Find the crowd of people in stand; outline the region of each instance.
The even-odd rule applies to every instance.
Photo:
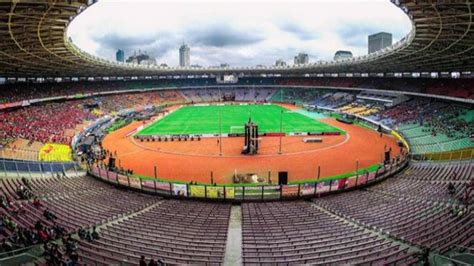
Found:
[[[85,120],[93,118],[90,113],[81,106],[81,101],[69,101],[58,103],[50,103],[43,105],[35,105],[10,111],[0,112],[0,139],[13,139],[20,138],[37,141],[45,143],[49,142],[62,143],[70,143],[72,137],[66,136],[65,131],[68,129],[72,129]]]
[[[428,122],[429,130],[431,130],[433,136],[441,132],[451,138],[463,138],[468,136],[472,133],[474,133],[474,121],[467,121],[460,116],[464,114],[468,111],[466,109],[462,109],[453,105],[449,105],[442,108],[440,108],[431,118]]]
[[[1,252],[8,252],[20,248],[40,243],[45,243],[55,239],[60,238],[66,233],[66,230],[56,222],[57,216],[47,208],[43,212],[43,217],[53,225],[47,227],[41,220],[37,220],[33,227],[22,226],[16,223],[15,220],[21,220],[25,211],[23,204],[27,204],[20,201],[14,201],[9,197],[4,195],[0,195],[0,205],[3,210],[3,215],[0,220],[0,233],[3,238],[2,243]],[[21,200],[29,200],[34,196],[29,187],[29,183],[25,183],[20,185],[16,192]],[[39,198],[36,196],[32,202],[35,208],[39,209],[43,206]]]
[[[474,133],[474,123],[468,119],[461,117],[470,111],[466,107],[434,101],[429,99],[421,98],[415,98],[411,100],[400,104],[392,108],[383,111],[377,114],[377,119],[391,126],[412,123],[422,125],[424,132],[428,132],[432,135],[435,136],[441,132],[450,138],[463,138],[468,137]]]
[[[19,102],[26,100],[38,99],[62,96],[72,96],[91,93],[116,91],[166,87],[178,86],[182,83],[175,80],[167,81],[147,81],[143,80],[141,81],[114,81],[92,82],[84,82],[86,81],[76,82],[50,83],[21,83],[0,85],[0,104]],[[206,81],[200,81],[194,85],[206,85]],[[214,78],[214,83],[210,85],[217,85]],[[189,83],[191,81],[184,81]]]
[[[471,180],[471,181],[460,188],[461,192],[460,196],[455,200],[460,204],[453,204],[451,210],[450,209],[451,216],[455,217],[459,217],[463,216],[468,213],[468,210],[471,203],[471,196],[472,192],[474,189],[474,180]],[[450,196],[455,197],[456,193],[457,195],[456,186],[451,182],[449,182],[447,188],[447,192]],[[453,172],[453,180],[456,180],[457,176],[457,172]]]
[[[318,86],[341,87],[353,87],[384,90],[404,91],[424,93],[474,99],[474,80],[470,79],[458,79],[444,78],[440,79],[428,78],[392,78],[386,77],[382,78],[356,77],[344,78],[340,77],[336,78],[319,78],[310,77],[306,78],[289,78],[277,80],[279,85],[295,85]]]
[[[116,112],[121,110],[134,107],[150,105],[156,105],[161,103],[167,101],[179,100],[179,98],[173,97],[172,92],[174,91],[170,91],[164,92],[157,91],[153,92],[138,93],[128,94],[121,94],[91,98],[84,101],[89,104],[97,103],[100,107],[101,112],[105,113]]]
[[[102,115],[128,108],[163,103],[161,102],[180,101],[180,95],[175,91],[156,91],[153,92],[112,95],[60,102],[55,102],[38,105],[29,106],[12,110],[0,111],[0,144],[6,145],[17,138],[21,138],[33,141],[38,141],[43,143],[52,142],[56,143],[69,144],[72,138],[72,134],[67,134],[67,129],[75,129],[80,124],[87,120],[93,120]]]
[[[318,86],[345,87],[354,87],[427,93],[465,98],[474,98],[474,81],[469,79],[454,79],[446,78],[442,79],[422,78],[394,78],[352,77],[348,78],[340,77],[335,78],[321,77],[309,77],[305,78],[240,78],[236,85],[295,85]],[[187,79],[179,80],[173,79],[147,80],[110,81],[92,82],[82,81],[78,82],[46,83],[25,83],[7,84],[1,85],[0,94],[0,104],[5,103],[19,102],[25,100],[80,94],[111,91],[150,88],[185,86],[197,86],[218,85],[214,78],[196,78],[191,80]]]
[[[51,102],[43,104],[21,107],[17,109],[0,111],[0,144],[7,144],[17,138],[21,138],[41,142],[70,143],[72,134],[66,134],[66,129],[73,129],[85,120],[94,119],[101,115],[127,108],[182,100],[182,95],[175,91],[167,90],[152,92],[111,95],[61,102]],[[190,81],[171,80],[153,81],[147,81],[83,82],[50,83],[46,84],[23,83],[2,85],[4,89],[0,90],[1,103],[16,102],[29,99],[89,93],[157,87],[186,85],[186,81],[195,85],[215,85],[212,80],[204,79],[197,79]],[[430,92],[432,87],[434,92],[448,95],[452,91],[459,91],[461,87],[466,88],[463,82],[452,79],[431,80],[425,79],[397,79],[351,78],[288,78],[276,80],[272,79],[256,81],[262,84],[301,85],[347,87],[362,87],[395,90]],[[397,123],[413,122],[424,120],[433,124],[433,133],[442,132],[448,135],[467,134],[472,134],[472,126],[467,125],[461,120],[453,119],[458,110],[454,108],[449,109],[447,113],[437,119],[433,119],[434,114],[440,110],[426,100],[415,100],[382,112],[381,118],[393,118]],[[304,99],[315,98],[319,94],[309,90],[285,90],[284,98]],[[470,95],[453,95],[460,97],[474,97],[472,89],[463,89]],[[248,85],[249,79],[244,78],[238,82]],[[445,127],[447,118],[452,121],[449,127]]]
[[[91,242],[100,238],[99,233],[96,227],[91,230],[80,228],[75,232],[69,232],[62,226],[58,222],[58,218],[54,212],[44,205],[40,198],[34,195],[31,189],[29,182],[26,178],[22,178],[22,182],[15,191],[20,200],[14,200],[7,195],[0,194],[0,256],[11,256],[17,250],[34,245],[42,244],[43,250],[42,256],[46,259],[48,265],[77,265],[79,258],[77,251],[78,247],[78,240],[83,239]],[[22,222],[31,219],[32,216],[27,216],[24,205],[30,203],[39,213],[42,209],[42,218],[38,216],[38,220],[29,226]]]
[[[157,259],[156,262],[152,257],[147,264],[145,257],[146,256],[141,256],[139,263],[139,266],[164,266],[165,264],[161,259]]]
[[[43,253],[42,255],[45,259],[48,265],[56,266],[65,265],[72,266],[77,265],[79,260],[79,256],[77,252],[78,244],[77,240],[72,237],[72,235],[65,235],[61,240],[61,242],[45,242],[43,245]]]
[[[414,123],[419,121],[420,116],[423,116],[430,104],[428,100],[421,98],[416,98],[399,104],[395,107],[384,110],[380,112],[376,115],[378,120],[382,121],[389,125],[393,125],[409,123]]]
[[[138,86],[144,86],[148,84],[141,82],[132,82],[128,81],[127,83],[121,82],[93,82],[95,83],[80,81],[82,82],[47,83],[24,83],[8,84],[2,85],[2,89],[0,91],[0,103],[8,103],[17,102],[25,100],[37,99],[61,96],[101,92],[130,89],[134,84],[138,84]]]

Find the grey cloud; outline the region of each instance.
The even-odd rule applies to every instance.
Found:
[[[195,63],[203,65],[209,65],[213,66],[222,63],[227,63],[233,66],[238,66],[242,67],[251,66],[255,66],[260,64],[267,65],[273,65],[277,59],[282,59],[292,64],[294,56],[300,51],[297,47],[290,44],[288,47],[286,46],[278,48],[266,49],[258,54],[258,56],[243,55],[224,48],[213,48],[209,49],[201,48],[192,50],[191,60]],[[310,54],[310,61],[314,61],[318,59],[318,54]]]
[[[166,38],[158,40],[150,44],[140,47],[139,49],[146,51],[151,55],[155,56],[156,57],[160,57],[173,50],[177,50],[179,45],[180,45],[180,41],[179,38],[170,36]],[[135,47],[135,50],[137,50],[137,47]]]
[[[217,24],[208,25],[197,27],[192,27],[186,30],[186,34],[185,35],[189,41],[192,45],[208,46],[213,47],[232,47],[255,44],[265,39],[263,35],[259,32],[256,32],[255,29],[250,30],[242,29],[238,29],[226,23],[215,23]]]
[[[151,33],[144,35],[132,34],[134,35],[124,34],[120,35],[116,33],[106,34],[93,39],[100,45],[99,54],[107,58],[114,59],[116,50],[120,48],[124,50],[127,57],[131,55],[137,50],[145,51],[150,55],[156,57],[158,61],[163,56],[171,52],[177,51],[183,41],[187,42],[191,47],[192,51],[192,55],[199,56],[200,51],[209,50],[213,51],[217,48],[237,47],[249,45],[257,43],[265,39],[262,33],[252,30],[238,29],[226,23],[216,23],[197,27],[192,25],[174,32],[163,32]]]
[[[92,38],[101,45],[105,47],[114,47],[118,48],[123,47],[131,47],[145,45],[149,44],[155,41],[157,37],[156,35],[133,36],[128,36],[122,35],[115,33],[111,33],[100,36]]]
[[[303,26],[293,22],[287,21],[278,24],[279,29],[286,32],[290,33],[298,37],[299,39],[304,40],[313,40],[318,38],[319,34],[303,27]]]
[[[95,38],[96,42],[100,45],[99,51],[102,52],[105,57],[113,59],[115,55],[115,51],[118,49],[123,49],[127,57],[140,50],[145,51],[150,55],[154,57],[160,57],[172,50],[176,50],[179,45],[179,36],[163,32],[161,33],[149,33],[151,34],[137,36],[133,35],[128,36],[124,35],[111,34],[102,36]]]
[[[192,64],[199,64],[207,66],[212,65],[217,65],[221,63],[227,63],[234,66],[245,66],[261,64],[270,65],[274,64],[275,60],[281,58],[290,62],[297,53],[303,51],[292,44],[287,44],[277,49],[274,48],[261,51],[257,56],[252,56],[236,53],[234,49],[228,48],[237,48],[258,43],[265,39],[265,35],[260,31],[253,29],[237,28],[226,23],[216,23],[206,25],[192,26],[172,32],[151,32],[147,34],[125,33],[118,33],[108,34],[94,38],[94,39],[100,46],[98,55],[107,58],[114,60],[116,49],[124,49],[126,57],[131,55],[138,50],[145,51],[150,55],[156,58],[158,63],[166,62],[170,65],[174,65],[178,57],[178,49],[183,41],[189,44],[191,48],[191,56]],[[311,61],[316,60],[319,56],[315,54],[310,54]]]
[[[353,24],[346,24],[342,27],[337,30],[337,32],[341,39],[346,45],[358,47],[367,46],[367,41],[368,35],[381,31],[381,29],[369,24],[364,24],[356,23],[358,24],[351,23]]]

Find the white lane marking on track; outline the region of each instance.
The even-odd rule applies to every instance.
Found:
[[[210,155],[192,154],[173,152],[166,151],[155,149],[137,143],[134,138],[130,138],[133,144],[143,149],[154,152],[166,154],[183,156],[196,157],[205,157],[228,158],[242,158],[242,155]],[[267,157],[275,157],[290,156],[310,153],[322,151],[331,149],[336,148],[348,142],[350,138],[350,134],[346,132],[346,137],[344,141],[340,143],[330,146],[318,149],[290,153],[278,154],[273,154],[257,155],[251,156],[256,158]]]

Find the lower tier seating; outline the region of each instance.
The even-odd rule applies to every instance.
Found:
[[[298,202],[247,203],[242,205],[243,259],[244,264],[265,264],[269,265],[286,264],[338,265],[345,264],[383,264],[400,261],[412,260],[414,254],[398,243],[383,238],[373,232],[369,232],[360,227],[350,224],[339,218],[320,210],[310,203],[300,201]]]
[[[390,265],[406,265],[420,261],[420,253],[426,249],[442,254],[452,250],[455,246],[474,247],[474,223],[472,207],[474,163],[469,161],[442,163],[412,163],[405,171],[381,183],[362,190],[353,191],[306,201],[243,203],[240,208],[241,213],[242,261],[247,265],[311,264],[322,265],[359,264]],[[88,176],[71,177],[24,178],[12,177],[0,179],[0,241],[9,241],[15,249],[58,238],[61,234],[76,233],[82,229],[99,228],[99,237],[94,239],[82,238],[79,242],[79,262],[86,265],[136,265],[143,255],[148,262],[151,258],[171,264],[211,264],[220,265],[225,263],[232,204],[228,203],[175,200],[166,200],[159,197],[125,190],[104,183]]]
[[[147,210],[129,219],[108,225],[102,230],[100,239],[93,242],[81,241],[80,246],[80,254],[85,264],[104,265],[127,263],[136,264],[143,254],[147,258],[159,259],[166,263],[179,264],[214,264],[219,265],[223,263],[231,205],[227,204],[171,200],[164,200]]]
[[[335,196],[331,196],[313,201],[318,205],[340,216],[351,219],[368,227],[383,231],[388,234],[396,238],[402,239],[414,244],[427,247],[442,252],[446,251],[455,244],[464,244],[468,237],[474,234],[474,221],[472,213],[467,209],[454,210],[447,204],[390,195],[374,191],[355,191]]]

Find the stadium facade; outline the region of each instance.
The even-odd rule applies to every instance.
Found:
[[[1,47],[0,76],[13,78],[26,78],[30,77],[51,78],[91,77],[97,80],[110,77],[146,77],[157,78],[168,75],[193,76],[201,76],[235,74],[241,76],[270,75],[300,75],[333,74],[340,76],[392,76],[399,74],[409,77],[413,73],[427,76],[434,71],[439,75],[448,75],[452,72],[457,72],[463,77],[472,77],[474,52],[472,48],[474,43],[474,34],[472,30],[472,4],[468,1],[436,1],[436,5],[429,1],[414,1],[392,0],[392,3],[408,16],[413,24],[409,34],[390,47],[368,55],[336,61],[293,66],[230,67],[226,68],[214,67],[202,68],[180,67],[142,66],[113,62],[87,54],[74,44],[67,36],[68,25],[79,15],[96,2],[95,0],[58,2],[44,1],[8,1],[0,3],[1,35]]]
[[[474,242],[473,211],[474,197],[474,32],[472,28],[472,1],[392,1],[412,22],[412,32],[392,46],[365,56],[329,62],[291,66],[251,67],[172,67],[113,62],[90,55],[75,46],[67,36],[67,26],[96,0],[30,1],[0,1],[0,75],[9,83],[0,85],[0,199],[3,223],[0,265],[16,265],[33,260],[38,264],[60,265],[55,256],[84,265],[133,265],[154,259],[167,264],[284,265],[418,265],[472,264]],[[242,155],[242,137],[232,122],[223,136],[221,110],[225,104],[243,108],[241,123],[256,105],[258,109],[275,108],[270,118],[267,111],[262,111],[261,133],[267,121],[273,128],[259,145],[259,156]],[[288,129],[286,116],[306,116],[304,121],[319,119],[344,131],[305,128],[302,132]],[[188,119],[207,127],[192,116],[198,112],[177,113],[184,105],[205,106],[199,118],[216,126],[211,132],[193,131],[183,125]],[[173,119],[172,114],[181,116],[182,123],[175,131],[140,134],[165,116]],[[64,240],[64,254],[51,253],[47,241]],[[12,242],[18,250],[6,246],[5,241]],[[32,246],[42,246],[35,255]],[[35,233],[42,239],[26,237]],[[258,133],[251,141],[260,141]],[[74,235],[73,239],[61,234]]]

